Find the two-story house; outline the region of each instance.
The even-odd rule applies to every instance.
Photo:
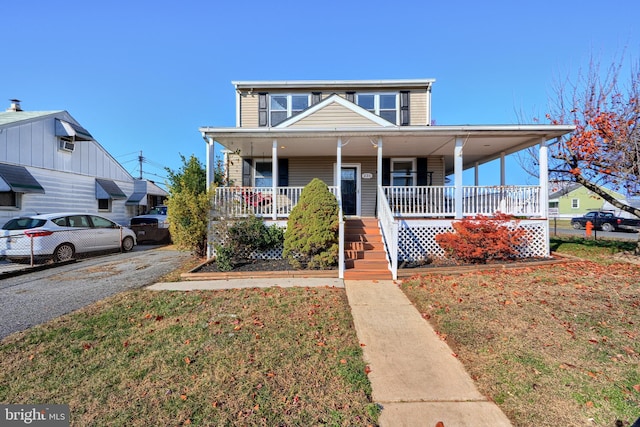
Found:
[[[227,214],[242,215],[250,212],[272,221],[284,221],[297,201],[302,188],[316,176],[327,184],[337,197],[346,221],[341,228],[340,277],[368,268],[369,264],[358,261],[363,255],[356,250],[376,246],[364,244],[352,245],[352,240],[363,242],[376,240],[364,232],[354,238],[353,229],[379,230],[382,237],[386,262],[391,276],[396,278],[398,261],[443,256],[444,252],[435,241],[435,235],[452,229],[451,224],[454,220],[479,214],[490,215],[498,211],[525,218],[519,225],[527,228],[530,243],[521,250],[523,256],[549,256],[547,213],[547,143],[573,130],[572,126],[546,125],[478,125],[434,126],[431,119],[431,95],[434,79],[411,80],[313,81],[233,81],[236,92],[236,127],[200,127],[207,146],[208,183],[212,181],[214,165],[214,144],[219,144],[225,152],[224,164],[229,186],[216,189],[216,205],[225,205]],[[540,183],[536,186],[505,186],[505,156],[532,146],[540,146]],[[463,186],[463,170],[475,168],[478,183],[478,165],[501,158],[501,186]]]

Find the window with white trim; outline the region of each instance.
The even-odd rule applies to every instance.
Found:
[[[579,199],[575,198],[574,197],[571,201],[571,208],[574,209],[579,209]]]
[[[255,160],[254,187],[271,187],[273,182],[272,175],[272,161],[265,161]]]
[[[398,93],[356,93],[356,104],[394,124],[398,123]]]
[[[301,112],[309,107],[309,94],[270,94],[269,110],[270,126],[275,126],[290,117]]]
[[[415,186],[417,182],[416,162],[416,158],[391,158],[391,186]]]

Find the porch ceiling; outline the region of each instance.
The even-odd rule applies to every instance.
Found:
[[[205,140],[211,138],[230,151],[238,152],[241,156],[262,157],[271,157],[273,141],[277,141],[278,157],[286,158],[307,156],[335,156],[338,138],[342,140],[342,156],[376,156],[378,139],[382,139],[383,147],[382,152],[384,157],[413,157],[444,156],[447,174],[453,172],[454,149],[456,139],[461,137],[464,142],[463,153],[463,164],[465,169],[499,158],[501,153],[510,154],[538,144],[544,139],[548,141],[559,137],[572,131],[575,127],[566,125],[529,125],[525,126],[447,126],[372,128],[340,129],[285,129],[267,128],[258,129],[236,128],[200,128]]]

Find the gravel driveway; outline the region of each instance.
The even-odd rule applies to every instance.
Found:
[[[0,340],[13,332],[20,331],[78,309],[122,291],[143,287],[156,282],[158,278],[178,268],[184,262],[191,258],[190,253],[177,251],[166,247],[138,246],[133,252],[113,254],[84,259],[74,263],[54,267],[0,280]]]

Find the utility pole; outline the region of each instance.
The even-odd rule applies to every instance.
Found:
[[[139,177],[141,181],[143,178],[143,171],[142,166],[144,158],[142,154],[142,149],[138,158],[139,162],[139,167],[140,175]]]

